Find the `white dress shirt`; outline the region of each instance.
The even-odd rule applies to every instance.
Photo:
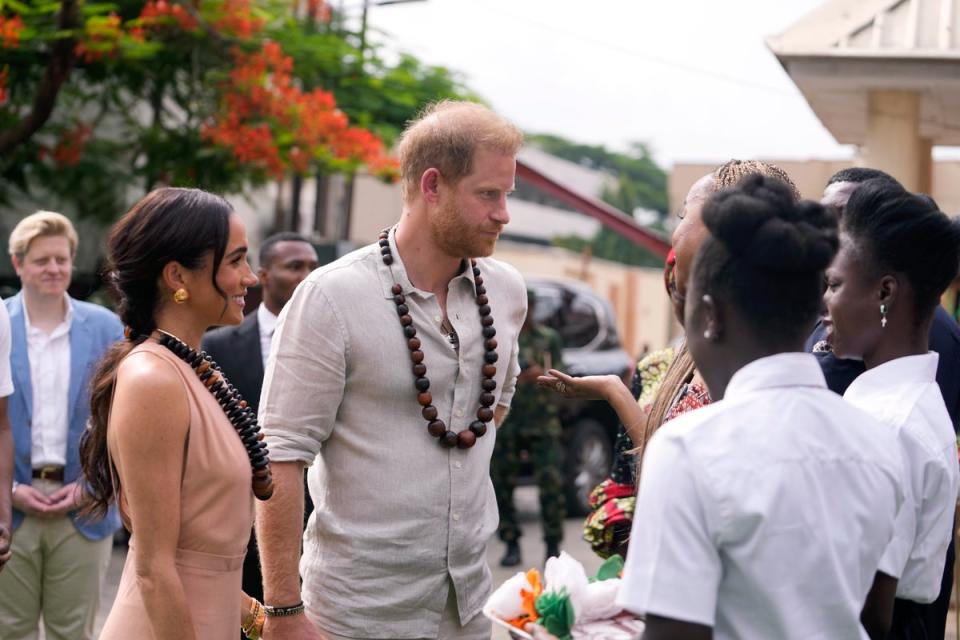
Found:
[[[27,304],[23,305],[33,399],[31,427],[32,439],[31,465],[35,468],[49,465],[64,466],[66,462],[69,419],[68,405],[71,359],[70,338],[69,334],[72,322],[73,308],[69,298],[65,296],[67,309],[64,320],[49,334],[31,324]]]
[[[956,435],[935,378],[939,355],[931,352],[924,355],[897,358],[863,373],[848,387],[843,399],[870,414],[893,431],[897,437],[903,458],[905,502],[896,522],[895,535],[881,562],[880,570],[898,579],[897,597],[921,603],[932,603],[940,593],[947,547],[952,534],[960,471],[958,467]]]
[[[787,353],[759,359],[740,369],[729,382],[724,399],[674,419],[656,433],[646,450],[623,585],[618,601],[627,610],[711,626],[717,639],[791,638],[867,639],[858,618],[883,554],[893,535],[894,520],[902,500],[900,459],[892,433],[827,389],[819,364],[811,354]]]
[[[491,576],[486,561],[486,543],[497,528],[498,510],[488,470],[497,432],[493,423],[471,449],[444,448],[429,433],[418,403],[410,354],[390,288],[400,285],[424,353],[433,404],[448,428],[458,433],[476,419],[481,388],[484,347],[473,272],[468,267],[448,285],[447,316],[460,338],[460,350],[453,349],[441,327],[442,313],[436,295],[416,289],[408,278],[391,230],[392,266],[383,265],[378,244],[367,246],[313,272],[298,287],[280,315],[267,366],[259,410],[272,460],[312,463],[307,479],[315,507],[304,534],[300,571],[307,614],[323,631],[339,636],[362,638],[436,638],[452,581],[462,622],[476,617],[490,592]],[[515,268],[490,258],[477,259],[492,310],[497,342],[495,405],[509,406],[519,371],[517,340],[526,312],[526,288]]]
[[[257,318],[263,365],[265,371],[278,318],[262,302],[257,309]]]
[[[11,344],[11,326],[8,312],[5,305],[0,299],[0,397],[6,397],[12,395],[14,391],[12,377],[10,360]]]

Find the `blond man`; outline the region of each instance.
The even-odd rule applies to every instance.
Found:
[[[10,560],[0,576],[0,636],[7,640],[37,639],[41,614],[47,640],[92,640],[101,582],[109,565],[112,537],[120,522],[112,510],[105,519],[85,520],[76,513],[82,497],[78,446],[89,414],[88,382],[94,365],[122,335],[122,324],[114,314],[96,305],[75,300],[67,294],[79,237],[69,219],[57,213],[40,211],[23,219],[11,233],[8,251],[22,286],[21,293],[5,301],[11,324],[10,360],[15,389],[8,406],[15,451],[12,503],[14,532]]]
[[[312,273],[298,288],[280,316],[267,367],[259,410],[274,466],[275,498],[257,506],[257,534],[260,544],[266,603],[273,615],[267,617],[264,636],[296,639],[489,638],[490,626],[479,612],[491,588],[484,546],[497,527],[497,507],[488,471],[496,430],[508,410],[518,373],[517,338],[526,313],[525,283],[514,268],[489,258],[509,217],[505,198],[515,188],[515,157],[523,138],[516,128],[481,105],[445,101],[430,108],[405,131],[399,145],[403,198],[401,220],[378,241]],[[302,471],[309,464],[309,489],[316,508],[302,537]]]

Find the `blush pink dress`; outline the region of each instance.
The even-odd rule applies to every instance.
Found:
[[[180,495],[180,530],[176,560],[176,567],[185,592],[195,636],[199,640],[236,640],[240,631],[240,614],[241,571],[253,520],[253,496],[251,486],[251,469],[244,446],[216,400],[189,366],[166,348],[152,341],[147,341],[134,349],[132,353],[146,352],[169,363],[182,379],[189,403],[190,421]],[[154,637],[137,583],[134,550],[137,544],[137,531],[133,532],[117,595],[99,640],[149,640]],[[122,493],[118,500],[124,524],[130,528],[128,503]],[[108,434],[108,451],[115,452],[115,433],[123,426],[110,423]]]

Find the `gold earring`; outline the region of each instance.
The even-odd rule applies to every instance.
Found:
[[[189,298],[189,293],[185,288],[180,288],[174,292],[173,297],[175,304],[184,304]]]

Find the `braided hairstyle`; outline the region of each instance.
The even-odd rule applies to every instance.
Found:
[[[698,291],[715,295],[739,309],[755,334],[774,344],[804,340],[820,311],[823,275],[838,250],[838,233],[836,217],[829,209],[813,201],[796,201],[793,190],[780,180],[752,174],[735,187],[720,192],[710,199],[703,209],[703,220],[710,233],[698,252],[692,275]]]
[[[914,294],[914,311],[916,323],[921,324],[931,317],[942,294],[958,274],[960,263],[960,223],[940,211],[935,201],[928,196],[909,193],[900,184],[881,179],[871,179],[861,184],[848,201],[842,227],[861,258],[877,276],[892,272],[904,274],[909,282]]]
[[[800,200],[800,194],[795,184],[786,172],[778,166],[762,161],[732,159],[719,167],[714,171],[715,190],[719,191],[736,186],[749,176],[754,175],[760,175],[777,179],[786,185],[791,191],[794,200]]]
[[[86,512],[101,516],[118,493],[107,452],[107,426],[118,366],[125,357],[157,328],[155,317],[161,293],[159,286],[164,267],[171,262],[177,262],[188,269],[194,270],[203,268],[207,254],[213,256],[212,280],[214,288],[223,296],[226,308],[227,297],[216,283],[216,275],[224,256],[229,234],[229,219],[233,207],[222,197],[197,189],[163,188],[150,192],[112,227],[107,244],[107,282],[118,303],[117,310],[125,326],[128,339],[117,344],[101,360],[91,383],[91,417],[80,444],[81,464],[88,483],[87,492],[90,497]]]

